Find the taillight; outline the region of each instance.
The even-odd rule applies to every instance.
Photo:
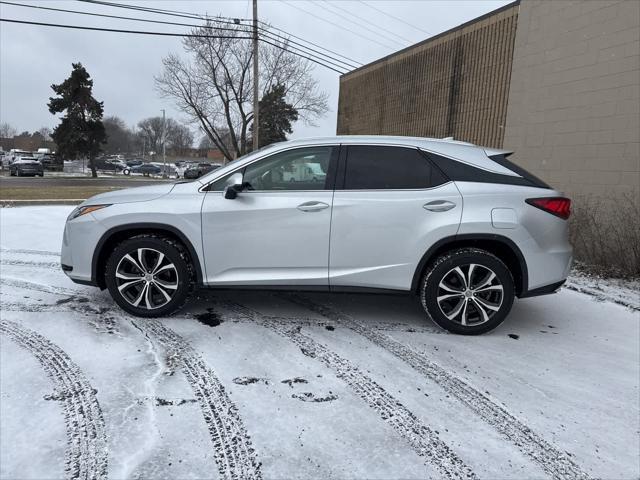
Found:
[[[525,199],[526,203],[538,208],[549,213],[565,220],[569,218],[571,211],[571,200],[563,197],[545,197],[543,198],[537,198]]]

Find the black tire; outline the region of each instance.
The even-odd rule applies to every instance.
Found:
[[[425,272],[421,285],[420,294],[422,306],[431,319],[441,327],[453,333],[468,335],[478,335],[494,329],[504,321],[512,308],[515,293],[513,276],[507,267],[498,257],[484,250],[473,248],[465,248],[447,252],[434,261]]]
[[[105,282],[112,297],[121,308],[130,314],[141,317],[157,317],[169,315],[183,307],[193,290],[195,276],[192,262],[185,247],[180,243],[172,239],[161,235],[149,234],[141,234],[126,240],[117,245],[108,259],[105,270]],[[137,259],[137,253],[140,249],[144,250],[143,259],[152,252],[161,252],[164,256],[164,261],[173,266],[169,272],[165,271],[162,275],[171,274],[169,278],[165,277],[161,280],[155,276],[148,277],[151,281],[140,279],[136,285],[120,292],[124,282],[129,282],[116,277],[116,269],[120,268],[121,276],[125,267],[131,267],[128,275],[135,276],[140,269],[135,268],[129,261],[124,258],[128,254]],[[147,308],[141,300],[142,307],[134,305],[136,288],[144,288],[145,283],[149,289],[152,308]],[[169,301],[160,305],[165,299],[161,296],[162,289],[166,292],[174,292]],[[154,281],[163,281],[163,286],[172,283],[171,289],[162,288]],[[146,299],[143,292],[140,298]],[[151,267],[146,269],[147,273]]]

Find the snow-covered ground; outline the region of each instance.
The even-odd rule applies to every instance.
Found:
[[[106,292],[73,284],[60,270],[58,252],[65,217],[72,206],[0,209],[0,390],[0,478],[486,478],[584,478],[637,479],[640,474],[640,339],[640,311],[614,303],[621,297],[637,307],[637,291],[585,284],[586,280],[572,279],[572,287],[602,292],[595,296],[566,289],[555,295],[517,301],[508,320],[496,330],[479,338],[448,335],[426,320],[417,301],[410,297],[394,296],[212,292],[200,293],[183,313],[171,318],[145,320],[127,316],[114,305]]]

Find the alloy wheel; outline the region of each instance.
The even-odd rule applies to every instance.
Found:
[[[498,277],[494,271],[483,265],[473,263],[458,266],[448,271],[441,279],[438,286],[437,303],[444,316],[448,319],[464,326],[475,326],[488,322],[501,308],[504,296],[504,289]]]
[[[176,266],[160,251],[150,248],[139,248],[124,255],[120,260],[116,268],[115,274],[116,286],[121,296],[132,306],[149,310],[157,309],[166,305],[172,300],[178,288],[178,272]]]

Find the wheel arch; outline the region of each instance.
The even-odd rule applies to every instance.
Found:
[[[114,227],[106,231],[99,240],[94,251],[92,259],[92,283],[102,289],[106,288],[104,273],[107,259],[117,244],[136,235],[143,234],[158,234],[172,238],[184,245],[187,250],[196,274],[196,282],[201,285],[203,281],[203,276],[198,254],[192,244],[184,233],[177,228],[171,225],[159,223],[132,223]]]
[[[439,256],[454,249],[472,247],[485,250],[495,255],[507,265],[514,278],[516,296],[520,297],[528,291],[528,271],[525,258],[518,246],[510,239],[501,235],[489,234],[463,234],[443,238],[431,246],[425,253],[418,264],[413,276],[411,287],[411,292],[418,292],[421,280],[429,265],[433,263]]]

